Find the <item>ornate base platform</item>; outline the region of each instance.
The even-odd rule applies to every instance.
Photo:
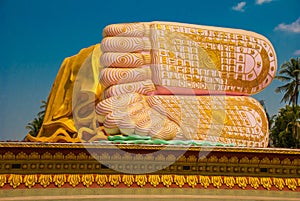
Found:
[[[160,199],[172,199],[183,200],[187,199],[228,200],[236,199],[265,200],[296,200],[300,195],[300,150],[262,148],[213,147],[146,145],[122,145],[90,143],[86,144],[32,143],[22,143],[8,142],[0,144],[0,194],[1,200],[80,200],[84,199],[95,200],[103,199],[110,200],[122,199],[127,200],[137,199],[143,200],[147,198]]]

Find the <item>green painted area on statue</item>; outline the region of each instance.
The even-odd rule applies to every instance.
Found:
[[[122,135],[108,136],[108,140],[110,141],[114,141],[118,140],[123,141],[138,140],[149,140],[153,139],[149,136],[142,136],[133,134],[131,135],[126,136]]]
[[[99,143],[110,144],[140,144],[159,145],[184,145],[191,146],[189,145],[200,146],[214,146],[233,147],[237,145],[231,143],[229,144],[217,142],[190,140],[171,140],[153,139],[149,136],[131,135],[126,136],[122,135],[116,135],[114,136],[108,136],[108,140],[103,140],[99,141]]]

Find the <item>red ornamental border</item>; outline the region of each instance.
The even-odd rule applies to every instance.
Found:
[[[193,188],[216,189],[233,189],[256,190],[267,190],[300,191],[300,178],[288,178],[254,177],[217,176],[187,175],[148,175],[106,174],[32,174],[28,175],[14,174],[0,174],[0,189],[4,190],[7,189],[54,188],[129,188],[142,188]]]

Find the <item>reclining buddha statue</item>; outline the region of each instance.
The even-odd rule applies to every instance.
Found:
[[[49,97],[43,124],[37,136],[27,135],[26,141],[59,142],[87,142],[110,139],[114,136],[128,136],[133,135],[168,141],[174,140],[189,141],[208,141],[250,147],[266,147],[268,143],[268,123],[265,112],[259,102],[249,96],[260,92],[270,84],[276,73],[277,64],[275,52],[270,42],[264,37],[253,32],[234,29],[166,22],[147,22],[143,23],[114,24],[106,26],[103,31],[103,39],[100,44],[81,50],[76,56],[65,59],[55,81]]]

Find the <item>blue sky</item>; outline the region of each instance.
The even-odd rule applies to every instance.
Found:
[[[162,20],[163,21],[170,21],[244,29],[259,33],[267,37],[272,43],[276,51],[279,65],[293,57],[300,57],[300,0],[248,0],[242,1],[229,0],[185,1],[165,1],[161,0],[143,1],[116,0],[112,1],[88,0],[83,1],[65,0],[0,0],[0,68],[1,72],[0,77],[0,140],[21,140],[27,133],[25,127],[36,115],[39,110],[40,100],[46,100],[51,87],[63,59],[76,53],[81,49],[100,42],[102,38],[102,29],[107,25],[113,23]],[[268,109],[271,114],[276,114],[279,108],[283,106],[280,102],[282,94],[275,94],[274,89],[282,83],[274,80],[271,85],[262,92],[254,96],[257,100],[265,100]]]

